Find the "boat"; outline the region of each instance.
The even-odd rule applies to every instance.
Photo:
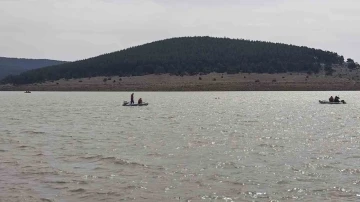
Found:
[[[124,101],[122,106],[147,106],[148,104],[149,103],[145,103],[145,102],[141,104],[130,104],[129,102],[125,101]]]
[[[32,93],[30,91],[26,91],[23,93]]]
[[[345,104],[347,103],[343,100],[342,100],[339,102],[330,102],[326,100],[319,100],[319,103],[322,104]]]

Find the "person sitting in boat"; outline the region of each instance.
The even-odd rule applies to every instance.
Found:
[[[334,99],[332,95],[329,99],[329,102],[334,102]]]
[[[335,97],[334,102],[340,102],[340,97],[336,96]]]
[[[142,103],[142,99],[141,97],[138,101],[138,104],[141,105]]]

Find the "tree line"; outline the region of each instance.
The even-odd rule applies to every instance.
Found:
[[[48,66],[61,64],[65,63],[64,61],[60,61],[43,59],[34,59],[14,58],[0,57],[0,79],[12,74],[15,75],[33,69],[35,69]]]
[[[333,52],[301,46],[289,45],[280,43],[276,43],[238,39],[206,37],[181,37],[158,41],[91,58],[69,63],[42,68],[28,71],[16,76],[9,76],[2,80],[2,83],[23,84],[42,82],[51,80],[92,77],[101,76],[137,76],[149,74],[163,74],[167,73],[175,75],[183,75],[187,74],[192,75],[200,73],[206,74],[212,72],[224,73],[226,72],[230,74],[242,72],[249,73],[270,73],[299,72],[318,73],[324,64],[330,65],[344,63],[344,57]]]

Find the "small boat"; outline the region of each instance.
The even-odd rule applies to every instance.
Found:
[[[148,104],[149,103],[135,104],[130,104],[129,102],[125,101],[124,101],[122,106],[147,106]]]
[[[30,91],[26,91],[23,93],[32,93]]]
[[[342,100],[339,102],[331,102],[324,100],[319,100],[319,103],[322,104],[345,104],[347,103],[343,100]]]

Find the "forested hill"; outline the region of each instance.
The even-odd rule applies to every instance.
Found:
[[[80,61],[28,71],[18,76],[10,76],[1,81],[2,83],[25,84],[52,80],[101,76],[111,76],[113,75],[122,76],[169,73],[177,75],[216,72],[238,73],[239,72],[273,73],[288,72],[318,72],[320,68],[321,64],[343,64],[344,58],[336,53],[306,47],[302,47],[277,43],[253,41],[238,39],[203,37],[182,37],[178,38],[167,39],[142,45]]]
[[[45,67],[53,65],[63,64],[65,62],[61,61],[52,60],[40,59],[32,59],[12,58],[0,57],[0,79],[1,79],[11,74],[16,75],[26,71],[43,67]]]

